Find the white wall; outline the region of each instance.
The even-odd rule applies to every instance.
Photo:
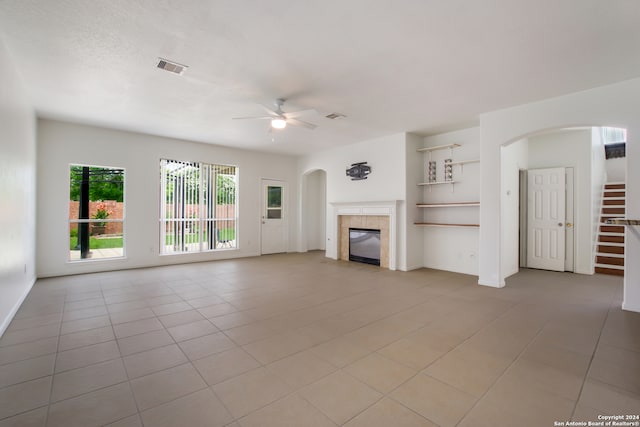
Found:
[[[421,213],[416,206],[417,203],[422,203],[422,188],[416,184],[424,180],[424,156],[416,150],[424,146],[424,138],[420,136],[412,134],[406,134],[405,164],[406,176],[406,191],[405,229],[400,232],[406,236],[406,248],[407,270],[422,268],[424,265],[424,244],[423,227],[413,225],[416,221]]]
[[[503,278],[519,272],[520,240],[520,170],[525,170],[529,168],[528,139],[522,139],[507,146],[503,146],[501,150],[501,189],[502,199],[501,212],[505,232],[502,236],[501,256],[502,262],[501,266]]]
[[[35,248],[36,170],[35,115],[28,99],[22,82],[2,41],[0,41],[0,220],[0,335],[4,332],[35,281]]]
[[[300,175],[319,169],[326,171],[326,199],[327,203],[326,228],[328,236],[332,235],[331,230],[335,230],[338,225],[334,223],[333,212],[330,204],[336,202],[370,202],[400,200],[404,202],[406,189],[405,153],[406,147],[406,134],[401,133],[345,146],[300,157],[298,170]],[[346,175],[345,171],[351,164],[366,161],[373,170],[366,180],[353,181]],[[406,234],[398,232],[397,263],[398,269],[407,270],[406,253]],[[328,239],[326,243],[326,257],[337,259],[337,242]],[[398,210],[398,231],[405,227],[405,206],[402,202]]]
[[[128,132],[47,120],[38,120],[38,206],[38,255],[37,269],[39,277],[80,273],[258,255],[260,251],[261,178],[287,181],[291,189],[297,188],[296,161],[293,157],[266,154]],[[159,256],[159,162],[161,158],[237,165],[239,169],[239,213],[238,250],[163,256]],[[126,211],[125,232],[126,259],[77,262],[68,262],[68,226],[69,164],[83,164],[126,168],[125,207]],[[297,223],[297,191],[289,191],[289,251],[295,250]]]
[[[593,231],[594,220],[593,215],[592,174],[592,133],[590,128],[584,129],[574,129],[560,130],[533,136],[529,138],[528,165],[530,169],[562,167],[574,167],[574,173],[574,272],[582,274],[594,274],[594,256],[592,244],[595,238]]]
[[[424,245],[424,267],[475,275],[478,275],[478,228],[447,228],[423,227]],[[479,180],[480,166],[477,162],[453,167],[453,180],[459,183],[452,185],[424,186],[422,190],[422,203],[442,203],[479,201]],[[437,163],[437,180],[442,182],[444,174],[443,160],[450,157],[455,161],[479,159],[480,137],[479,128],[472,128],[463,130],[441,134],[424,138],[424,148],[455,143],[462,145],[453,149],[452,154],[447,150],[431,151],[431,159]],[[450,208],[438,208],[420,209],[418,213],[420,220],[424,222],[457,223],[478,223],[478,207],[452,207]],[[421,182],[427,182],[426,172],[428,164],[429,154],[423,153],[423,173]]]
[[[614,158],[606,160],[606,164],[607,182],[626,182],[626,157],[621,158]]]
[[[501,236],[503,232],[500,208],[501,199],[500,184],[500,146],[541,131],[579,126],[608,126],[628,128],[627,157],[629,164],[640,162],[640,117],[637,113],[640,109],[640,78],[623,82],[529,104],[483,114],[480,116],[481,130],[481,162],[480,253],[479,284],[499,287],[505,284],[501,268]],[[624,308],[640,312],[640,263],[635,261],[640,258],[640,231],[631,226],[627,235],[625,251]],[[640,168],[627,168],[627,217],[640,218]]]
[[[303,191],[301,199],[303,206],[301,220],[303,226],[300,234],[304,233],[306,240],[306,250],[324,250],[326,246],[326,178],[326,174],[323,170],[318,170],[303,176]]]
[[[606,162],[606,156],[601,131],[599,127],[594,127],[591,131],[591,197],[592,201],[591,212],[592,227],[591,234],[592,239],[591,244],[591,261],[595,272],[595,259],[597,251],[598,234],[603,201],[602,199],[604,186],[607,181]]]

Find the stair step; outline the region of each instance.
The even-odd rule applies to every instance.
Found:
[[[600,256],[604,256],[614,258],[624,258],[624,253],[620,254],[614,253],[609,252],[607,253],[598,252],[596,255]]]
[[[599,235],[602,236],[622,237],[624,237],[624,231],[622,232],[600,232]]]
[[[614,269],[609,266],[596,266],[595,269],[595,273],[599,274],[603,274],[620,276],[624,276],[624,269]]]
[[[599,240],[598,243],[599,246],[618,247],[624,247],[624,241],[620,242],[616,242],[606,241]]]
[[[600,225],[600,231],[610,233],[608,232],[617,233],[624,235],[624,226],[615,225],[601,224]]]
[[[604,187],[599,229],[595,269],[595,273],[624,276],[625,227],[621,226],[606,224],[606,220],[625,216],[626,206],[626,185],[622,182],[608,182]]]
[[[598,241],[600,243],[602,243],[620,245],[624,245],[624,235],[618,235],[613,233],[609,233],[605,234],[604,233],[600,233]]]
[[[624,198],[625,198],[626,194],[626,190],[622,190],[610,191],[605,190],[603,197],[607,199]]]
[[[597,256],[601,256],[615,258],[624,258],[624,254],[614,253],[605,253],[597,252]]]
[[[610,265],[597,263],[596,262],[595,267],[601,267],[615,269],[619,270],[623,270],[625,268],[622,266],[614,265]]]
[[[624,245],[620,246],[612,246],[599,244],[598,247],[598,254],[605,255],[624,255]]]
[[[624,258],[619,258],[611,256],[604,256],[599,254],[596,258],[596,263],[598,264],[615,265],[620,266],[624,266]]]
[[[604,187],[604,188],[608,190],[611,189],[625,189],[626,186],[625,183],[621,182],[613,182],[609,183],[606,183]]]
[[[623,208],[611,208],[603,207],[602,209],[602,213],[605,214],[613,214],[620,215],[624,216],[625,212],[625,209]]]

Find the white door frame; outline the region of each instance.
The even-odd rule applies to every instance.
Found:
[[[574,208],[575,204],[574,193],[574,167],[565,167],[566,177],[566,186],[565,199],[566,199],[565,218],[565,272],[575,272],[575,217]]]
[[[520,197],[519,209],[519,267],[523,268],[527,268],[527,237],[528,229],[527,225],[528,203],[528,176],[527,169],[520,169],[519,174],[520,178],[519,185],[519,199]]]

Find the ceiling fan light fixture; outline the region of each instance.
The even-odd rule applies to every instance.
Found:
[[[285,120],[281,118],[275,118],[271,120],[271,124],[272,128],[277,129],[284,129],[286,126],[287,125],[286,120]]]

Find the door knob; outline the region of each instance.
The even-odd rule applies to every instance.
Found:
[[[569,228],[573,227],[573,223],[568,223],[570,222],[566,223],[566,227]]]
[[[562,227],[564,225],[562,224],[564,223],[560,222],[559,221],[558,226]]]

